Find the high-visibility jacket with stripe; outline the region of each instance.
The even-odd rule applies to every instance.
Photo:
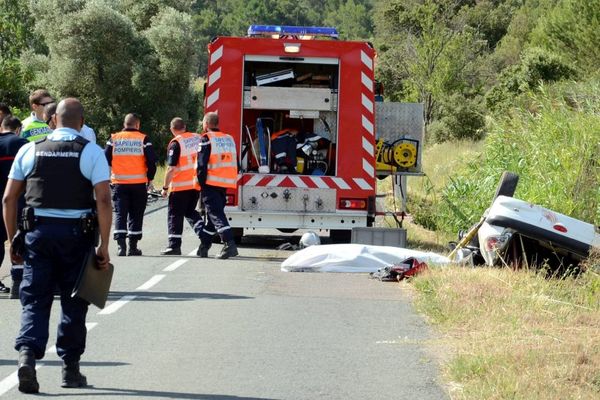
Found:
[[[53,131],[44,121],[37,119],[34,112],[30,116],[23,120],[22,124],[22,128],[20,136],[30,141],[36,141],[41,139]]]
[[[228,188],[236,188],[237,180],[237,163],[236,148],[234,140],[230,135],[217,131],[210,131],[205,134],[209,138],[211,149],[207,167],[207,173],[206,184],[213,186]]]
[[[144,143],[146,135],[138,131],[130,130],[119,132],[111,135],[112,151],[111,176],[111,182],[114,184],[127,184],[148,183],[147,172],[147,167],[144,152]]]
[[[200,190],[200,186],[197,179],[196,172],[196,164],[199,144],[201,137],[199,134],[189,132],[185,132],[174,137],[171,142],[175,141],[179,144],[180,152],[178,162],[172,177],[170,185],[170,190],[176,192],[176,191],[193,190]]]

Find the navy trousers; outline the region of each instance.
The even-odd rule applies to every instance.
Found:
[[[234,239],[226,216],[224,212],[224,208],[226,204],[226,189],[219,187],[203,185],[201,195],[203,204],[206,211],[205,219],[200,234],[201,243],[204,248],[209,248],[212,243],[212,236],[219,234],[224,244]]]
[[[200,193],[196,190],[183,190],[181,191],[170,192],[168,200],[168,247],[173,248],[180,248],[182,243],[183,223],[184,217],[196,233],[200,238],[200,231],[202,223],[200,214],[196,209]]]
[[[142,229],[144,213],[146,208],[147,200],[147,187],[144,182],[139,184],[116,184],[113,188],[113,201],[115,212],[115,219],[114,240],[123,239],[127,237],[131,239],[138,240],[142,239]]]
[[[5,256],[5,251],[4,244],[7,240],[7,236],[6,232],[5,225],[3,218],[3,210],[2,205],[0,200],[0,219],[1,223],[0,228],[0,265],[3,261]],[[11,272],[11,278],[13,281],[19,281],[22,279],[23,271],[22,265],[16,265],[12,264],[10,272]],[[25,206],[25,201],[24,196],[20,196],[18,202],[17,219],[19,219],[22,212],[22,210]],[[3,194],[4,190],[5,189],[0,186],[0,190]]]
[[[20,300],[22,305],[21,328],[16,340],[15,349],[19,350],[24,345],[33,350],[37,359],[44,357],[49,335],[49,319],[56,286],[60,288],[61,315],[58,327],[56,346],[58,355],[66,362],[77,362],[85,350],[86,332],[85,321],[89,303],[79,298],[72,298],[71,294],[75,283],[80,273],[86,254],[93,245],[93,238],[82,233],[79,225],[74,219],[73,223],[44,222],[36,224],[35,228],[26,234],[23,279],[20,289]]]

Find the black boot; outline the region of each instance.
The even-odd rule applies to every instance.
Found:
[[[120,256],[126,256],[127,250],[126,239],[124,238],[121,238],[117,239],[117,244],[118,248],[117,255]]]
[[[19,299],[20,287],[22,280],[20,280],[14,279],[12,283],[10,294],[10,299]]]
[[[179,247],[168,247],[160,251],[160,254],[163,255],[181,255],[181,248]]]
[[[201,258],[206,258],[208,257],[208,253],[210,246],[204,246],[201,244],[198,249],[196,254]]]
[[[35,366],[35,355],[33,351],[27,347],[23,346],[19,349],[18,368],[18,377],[19,383],[18,390],[24,393],[39,393],[39,384],[37,380]]]
[[[129,248],[127,254],[129,256],[141,256],[142,254],[142,252],[137,246],[138,239],[131,239],[130,237],[129,242]]]
[[[61,387],[66,388],[79,388],[87,386],[87,379],[84,375],[80,373],[79,366],[79,362],[72,362],[68,363],[64,362],[62,369],[62,382]]]
[[[226,242],[223,247],[219,255],[216,256],[216,258],[221,259],[225,259],[236,256],[239,254],[234,240],[229,240],[231,241]]]

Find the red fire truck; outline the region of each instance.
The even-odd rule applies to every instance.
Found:
[[[380,173],[375,156],[382,158],[386,149],[390,159],[395,159],[394,152],[408,163],[398,169],[408,173],[418,173],[420,169],[419,143],[422,138],[422,109],[417,107],[410,110],[386,109],[381,123],[375,121],[376,108],[391,104],[376,102],[374,71],[375,49],[367,42],[337,40],[337,32],[332,28],[276,26],[255,26],[249,28],[247,37],[216,37],[208,46],[209,60],[204,102],[205,112],[217,112],[220,117],[220,129],[232,135],[236,141],[240,166],[237,189],[228,192],[226,214],[237,238],[241,237],[245,229],[276,228],[285,233],[298,229],[329,230],[332,241],[349,241],[352,227],[372,226],[375,215],[376,178]],[[385,149],[376,143],[376,125],[386,126],[386,120],[396,120],[399,114],[412,125],[415,120],[418,127],[389,133]],[[392,143],[401,141],[401,145],[388,146]]]

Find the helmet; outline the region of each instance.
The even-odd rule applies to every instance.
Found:
[[[301,248],[305,248],[314,245],[320,245],[320,239],[318,235],[314,232],[313,231],[309,231],[309,232],[304,233],[301,238],[299,243]]]

